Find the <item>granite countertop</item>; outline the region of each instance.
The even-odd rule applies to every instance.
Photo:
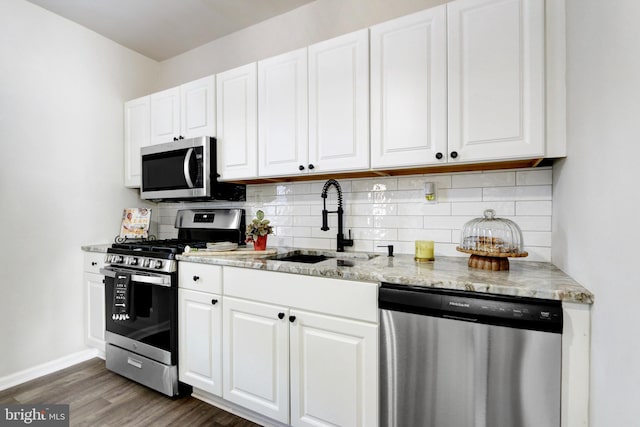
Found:
[[[339,254],[329,251],[292,248],[278,248],[277,255],[255,255],[250,253],[246,255],[216,256],[177,255],[178,260],[198,263],[238,267],[314,276],[371,282],[388,282],[398,284],[470,291],[505,295],[530,297],[588,304],[594,303],[594,295],[551,263],[510,260],[510,271],[492,272],[468,268],[468,257],[436,257],[435,261],[427,263],[415,263],[413,255],[397,254],[393,257],[388,257],[384,254],[376,254],[349,252]],[[336,257],[313,264],[279,261],[275,257],[293,251],[309,254],[324,255]],[[105,253],[110,244],[81,246],[84,251]]]

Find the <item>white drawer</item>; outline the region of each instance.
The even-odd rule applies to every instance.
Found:
[[[180,261],[178,265],[179,275],[179,287],[181,288],[219,294],[222,293],[222,267],[218,266]]]
[[[378,283],[371,283],[277,272],[230,267],[223,267],[224,295],[231,296],[334,315],[365,321],[378,323],[378,311],[377,307],[378,289]]]
[[[105,266],[105,262],[104,262],[106,254],[104,253],[88,252],[84,252],[84,262],[83,271],[93,273],[100,274],[99,269]]]

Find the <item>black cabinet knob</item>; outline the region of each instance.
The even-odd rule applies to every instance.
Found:
[[[309,164],[308,166],[309,170],[312,170],[316,167],[312,164]]]
[[[93,261],[91,263],[92,266],[96,266],[97,264],[97,262]]]
[[[175,137],[174,136],[173,141],[178,141],[178,139],[179,138]]]
[[[450,157],[454,159],[458,157],[458,155],[457,151],[453,151],[450,153]]]
[[[279,319],[283,319],[285,315],[284,313],[280,312],[279,314],[278,312],[278,317]]]
[[[299,165],[298,169],[301,171],[302,171],[306,168],[302,165]]]
[[[437,160],[438,159],[439,160],[443,158],[443,154],[441,152],[437,152],[435,156]]]
[[[193,281],[197,281],[201,278],[199,276],[195,275],[193,277]]]
[[[184,139],[184,138],[181,134],[179,137],[180,140]]]
[[[289,320],[291,323],[295,322],[296,318],[296,316],[291,315],[290,317],[289,315]]]
[[[212,305],[214,305],[219,301],[216,299],[212,299],[211,302]]]

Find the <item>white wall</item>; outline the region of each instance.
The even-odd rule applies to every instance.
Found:
[[[520,225],[528,256],[525,261],[551,261],[552,168],[514,170],[359,179],[340,179],[345,209],[344,223],[346,236],[348,228],[353,231],[354,247],[345,250],[387,252],[380,245],[393,244],[397,253],[414,254],[416,240],[434,240],[436,256],[469,256],[454,249],[459,245],[461,228],[469,220],[482,216],[483,209],[494,209],[499,216],[513,220]],[[275,227],[275,235],[269,237],[269,247],[281,246],[329,249],[336,249],[337,218],[335,214],[329,214],[330,231],[321,231],[322,190],[325,180],[296,183],[248,185],[246,203],[161,204],[159,211],[160,233],[161,238],[177,237],[174,226],[177,209],[196,206],[215,207],[229,206],[244,207],[248,216],[253,217],[258,209],[262,209]],[[432,205],[424,202],[424,182],[435,182],[438,188],[438,202]],[[335,210],[337,203],[335,188],[328,192],[327,209]]]
[[[397,17],[445,3],[449,0],[317,0],[294,10],[199,47],[191,51],[162,62],[162,66],[159,84],[161,88],[167,88],[199,78],[302,47]]]
[[[640,344],[636,304],[640,299],[640,282],[637,269],[640,203],[640,170],[638,163],[640,151],[640,4],[637,0],[567,0],[568,125],[568,157],[554,166],[553,262],[596,294],[592,310],[592,372],[591,401],[592,427],[638,426],[640,413],[637,397],[640,386]]]
[[[139,205],[137,192],[123,188],[123,101],[154,91],[158,69],[157,63],[23,0],[0,0],[0,350],[0,377],[82,350],[84,337],[81,245],[111,241],[118,231],[122,208]]]

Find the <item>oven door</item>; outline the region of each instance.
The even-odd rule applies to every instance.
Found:
[[[177,290],[175,274],[152,274],[131,269],[108,267],[100,270],[105,276],[106,339],[108,343],[139,354],[168,365],[175,365],[177,361]],[[117,272],[125,272],[131,274],[130,287],[130,318],[126,320],[116,320],[112,319],[114,304],[114,282]]]
[[[141,148],[142,164],[142,174],[141,197],[145,199],[160,199],[210,197],[210,182],[211,142],[209,137],[200,137],[163,144],[149,146]]]

